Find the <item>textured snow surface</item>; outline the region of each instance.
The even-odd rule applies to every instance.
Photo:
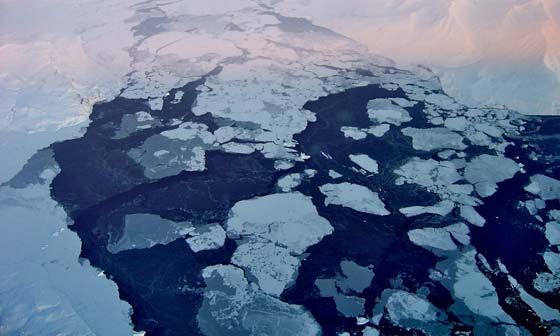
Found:
[[[557,0],[486,1],[411,0],[406,2],[377,0],[351,0],[342,2],[335,0],[289,0],[276,3],[276,9],[284,14],[309,18],[316,24],[329,28],[367,45],[372,52],[390,57],[398,62],[400,66],[408,64],[423,64],[431,67],[441,79],[444,90],[468,105],[505,106],[529,114],[560,114],[560,12]]]
[[[133,335],[129,314],[131,307],[119,298],[117,286],[87,262],[79,263],[81,243],[77,235],[68,229],[66,214],[50,196],[49,184],[56,173],[51,170],[49,179],[43,184],[33,184],[21,189],[15,189],[5,186],[0,188],[0,213],[1,217],[0,254],[0,335]]]

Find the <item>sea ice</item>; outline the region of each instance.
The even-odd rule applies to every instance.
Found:
[[[368,113],[369,118],[376,123],[380,124],[385,123],[392,124],[396,126],[400,126],[403,123],[411,121],[412,119],[410,115],[406,110],[399,106],[394,104],[390,99],[374,99],[369,101],[367,105]]]
[[[376,215],[385,216],[391,213],[386,209],[384,204],[376,193],[363,186],[346,182],[338,184],[327,184],[323,185],[318,189],[326,196],[325,205],[334,204],[350,208],[357,211]]]
[[[482,197],[486,197],[490,196],[496,192],[498,183],[511,178],[519,171],[519,167],[516,162],[508,158],[483,154],[472,159],[467,165],[464,171],[464,176],[467,181],[474,185],[476,192]]]
[[[557,180],[542,174],[537,174],[530,177],[531,183],[525,187],[526,191],[539,196],[542,200],[553,200],[555,199],[560,200],[560,181]]]
[[[366,138],[367,137],[367,133],[355,127],[342,127],[341,130],[343,133],[345,137],[354,139],[355,140],[361,140]]]
[[[192,225],[188,222],[176,222],[165,219],[155,214],[143,213],[138,213],[125,215],[124,226],[121,235],[117,241],[110,240],[107,246],[107,250],[112,253],[117,253],[132,249],[142,249],[149,248],[157,244],[167,244],[183,236],[192,230]]]
[[[351,161],[358,165],[362,168],[371,173],[377,174],[379,171],[378,165],[377,161],[364,154],[350,154],[349,157]]]
[[[450,149],[463,150],[467,147],[463,142],[463,137],[447,128],[441,127],[420,129],[408,127],[401,130],[403,134],[412,138],[412,144],[414,149],[424,151],[429,151],[441,149]]]
[[[227,235],[246,237],[238,242],[238,247],[232,258],[232,262],[242,267],[255,277],[262,290],[269,294],[279,296],[282,292],[292,281],[299,267],[299,260],[293,255],[300,255],[310,246],[317,243],[326,235],[332,233],[333,229],[327,220],[319,216],[310,198],[298,192],[274,194],[238,202],[230,210],[230,217],[226,224]]]
[[[259,335],[282,336],[286,335],[303,336],[312,336],[321,334],[320,327],[309,313],[300,306],[288,304],[266,294],[251,285],[244,276],[243,270],[232,265],[216,265],[205,268],[202,272],[202,276],[207,285],[204,295],[204,299],[197,315],[197,319],[202,333],[207,336],[236,335]]]

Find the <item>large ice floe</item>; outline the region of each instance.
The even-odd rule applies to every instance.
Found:
[[[232,263],[244,269],[250,276],[255,278],[262,291],[270,295],[279,296],[288,285],[294,281],[300,264],[297,256],[302,254],[310,246],[318,242],[326,235],[332,233],[333,228],[326,219],[319,216],[310,198],[298,192],[280,194],[274,194],[254,199],[239,202],[231,209],[231,213],[226,225],[226,231],[229,236],[240,237],[238,246],[232,257]]]
[[[320,191],[326,196],[325,205],[333,204],[350,208],[356,211],[382,216],[389,215],[390,213],[385,207],[385,205],[376,192],[373,192],[366,187],[361,185],[353,184],[346,182],[338,184],[326,184],[320,187]]]
[[[298,306],[285,303],[276,298],[267,295],[249,283],[244,275],[243,270],[231,265],[218,265],[208,267],[203,270],[202,275],[207,286],[202,306],[198,313],[197,318],[201,327],[201,331],[206,335],[290,335],[298,335],[305,336],[320,335],[321,330],[310,314]]]

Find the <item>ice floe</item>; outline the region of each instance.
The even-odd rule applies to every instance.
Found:
[[[368,115],[370,119],[374,122],[379,124],[386,123],[394,125],[399,126],[403,123],[411,121],[412,119],[409,113],[404,109],[398,105],[394,104],[391,99],[374,99],[369,101],[367,105]]]
[[[440,272],[436,279],[440,281],[452,294],[456,300],[451,309],[456,316],[467,322],[471,319],[471,314],[479,315],[489,319],[494,322],[514,324],[513,319],[506,313],[503,310],[499,303],[497,294],[490,280],[481,272],[476,263],[476,251],[472,248],[465,248],[460,254],[451,256],[446,260],[440,262],[436,265],[436,269]]]
[[[110,240],[107,246],[107,250],[112,253],[116,253],[132,249],[142,249],[149,248],[157,244],[167,244],[188,233],[193,229],[191,223],[187,222],[176,222],[165,219],[155,214],[143,213],[125,215],[123,230],[118,240],[114,239]]]
[[[390,129],[390,125],[388,124],[382,124],[378,125],[372,126],[366,131],[370,134],[374,135],[376,137],[381,137],[387,133]]]
[[[460,241],[463,245],[470,245],[469,229],[464,223],[459,223],[441,228],[429,228],[415,229],[408,232],[409,239],[416,245],[432,250],[451,251],[457,249],[457,245],[454,240]]]
[[[464,171],[464,176],[467,181],[474,185],[476,192],[482,197],[487,197],[493,195],[497,189],[497,183],[504,181],[513,177],[520,169],[516,162],[508,158],[483,154],[472,159],[467,165]]]
[[[530,183],[525,188],[526,191],[539,196],[542,200],[552,200],[556,199],[560,200],[560,181],[557,180],[542,174],[537,174],[530,177]]]
[[[315,280],[315,286],[319,289],[320,297],[332,297],[339,312],[347,317],[358,317],[364,313],[365,299],[354,295],[362,293],[370,285],[374,275],[371,267],[367,267],[361,266],[352,261],[344,260],[340,264],[341,274],[335,278],[320,278]]]
[[[379,173],[379,169],[377,161],[364,154],[353,154],[349,155],[350,160],[359,166],[363,169],[370,173],[374,173],[375,174]]]
[[[389,320],[394,324],[407,329],[413,329],[420,330],[431,335],[445,335],[450,333],[450,327],[442,322],[447,319],[447,314],[432,304],[425,298],[418,295],[402,290],[388,289],[383,291],[382,295],[380,300],[374,309],[374,314],[381,309],[385,308]]]
[[[298,336],[311,336],[321,334],[321,329],[311,315],[300,306],[288,304],[266,294],[249,283],[245,277],[243,270],[232,265],[216,265],[205,268],[201,274],[207,286],[204,293],[204,299],[197,316],[200,329],[204,335],[210,336],[231,335],[273,335],[282,336],[287,334]]]
[[[341,127],[341,132],[343,132],[344,136],[348,138],[351,138],[355,140],[361,140],[366,138],[367,137],[367,133],[355,127]]]
[[[299,267],[299,260],[293,256],[302,254],[310,246],[317,243],[326,235],[332,233],[333,229],[327,220],[319,216],[310,198],[298,192],[273,194],[236,203],[231,210],[229,219],[226,224],[227,235],[243,237],[232,258],[232,262],[243,268],[250,274],[256,278],[261,289],[267,293],[278,296],[292,282]]]
[[[320,191],[326,196],[325,205],[331,204],[344,206],[360,212],[383,216],[391,214],[385,207],[385,205],[379,197],[377,193],[372,191],[365,186],[345,182],[338,184],[325,184],[320,187]]]

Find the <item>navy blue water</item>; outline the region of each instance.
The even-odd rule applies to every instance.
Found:
[[[296,189],[311,197],[320,215],[329,220],[335,232],[307,250],[309,257],[303,260],[296,283],[282,294],[282,300],[305,306],[321,326],[325,335],[332,335],[341,330],[358,330],[355,321],[338,314],[332,298],[321,298],[314,284],[315,278],[335,276],[343,259],[353,260],[362,265],[374,265],[375,276],[371,285],[361,296],[366,299],[366,311],[370,311],[383,289],[394,287],[395,279],[400,279],[400,286],[414,290],[423,286],[430,288],[429,300],[444,310],[454,301],[446,289],[428,278],[428,272],[439,260],[433,254],[412,244],[405,233],[414,228],[444,226],[458,222],[452,217],[424,216],[406,218],[398,213],[399,208],[414,205],[430,205],[436,202],[435,196],[413,185],[396,186],[393,171],[413,156],[428,158],[435,154],[413,150],[410,140],[394,127],[381,138],[370,136],[360,142],[344,137],[339,128],[343,126],[369,127],[370,123],[365,109],[369,99],[388,97],[406,97],[401,90],[389,91],[373,85],[349,90],[307,103],[305,107],[317,114],[317,120],[296,136],[299,150],[311,155],[310,159],[281,174],[274,169],[273,162],[260,154],[242,155],[213,151],[206,154],[206,170],[202,172],[186,172],[154,181],[146,178],[141,167],[126,154],[130,149],[139,146],[145,139],[172,127],[164,126],[143,130],[121,140],[112,139],[123,115],[149,109],[147,100],[118,98],[112,101],[95,105],[87,131],[82,138],[56,143],[51,146],[62,172],[52,182],[52,196],[65,207],[74,222],[72,228],[82,240],[82,255],[117,283],[121,298],[132,304],[135,329],[147,331],[147,335],[200,335],[195,317],[202,301],[203,282],[199,273],[206,266],[228,262],[236,246],[235,241],[227,239],[225,245],[217,250],[193,253],[183,239],[146,249],[124,251],[113,255],[106,250],[108,235],[117,236],[122,230],[126,213],[150,212],[175,221],[191,221],[196,224],[225,221],[230,208],[238,201],[272,193],[278,178],[284,174],[309,168],[318,170],[317,176]],[[524,195],[523,187],[532,173],[543,172],[560,179],[559,162],[539,163],[528,159],[528,150],[517,145],[507,152],[510,157],[519,156],[528,173],[500,184],[499,191],[477,209],[488,221],[485,227],[473,230],[473,245],[492,263],[499,258],[528,291],[551,306],[560,309],[560,296],[531,291],[534,273],[546,269],[539,254],[546,246],[544,235],[534,224],[535,219],[516,205]],[[380,194],[392,215],[383,217],[361,213],[339,206],[324,206],[324,197],[317,187],[332,181],[327,174],[332,168],[345,176],[337,181],[348,181],[366,186]],[[172,91],[165,100],[162,111],[149,111],[164,123],[174,118],[204,123],[213,132],[222,121],[209,115],[195,116],[190,110],[203,79]],[[512,142],[533,144],[537,151],[549,151],[559,157],[560,118],[532,119],[535,132]],[[546,327],[525,305],[505,303],[505,295],[518,295],[509,288],[504,277],[489,275],[497,287],[502,306],[515,320],[535,334],[546,334]],[[363,153],[378,161],[380,174],[367,177],[351,169],[348,154]],[[420,103],[409,110],[414,119],[402,126],[428,127]],[[379,328],[387,335],[422,335],[417,331],[399,329],[383,319]],[[176,90],[185,92],[180,103],[170,104]],[[456,330],[470,330],[450,313],[450,321],[457,322]],[[333,160],[326,159],[320,152],[328,153]],[[472,148],[474,155],[481,148]]]

